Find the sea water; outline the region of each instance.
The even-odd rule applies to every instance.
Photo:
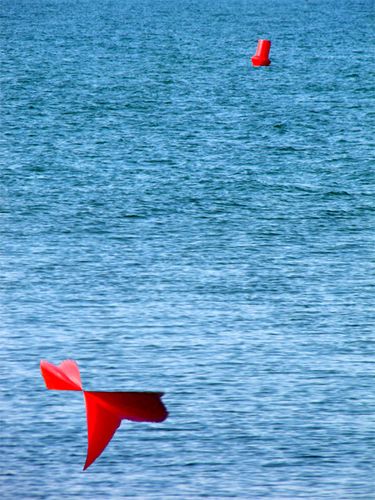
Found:
[[[371,0],[326,1],[268,0],[74,0],[2,0],[1,5],[1,253],[1,498],[18,498],[245,499],[375,499],[374,178],[374,53],[373,49],[374,5]],[[84,402],[80,393],[46,391],[39,370],[40,358],[56,363],[69,357],[78,361],[86,390],[162,390],[171,417],[160,425],[124,422],[103,454],[84,474],[86,431]],[[254,69],[250,61],[260,37],[272,39],[271,67]]]

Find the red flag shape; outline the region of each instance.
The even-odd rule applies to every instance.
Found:
[[[54,390],[69,390],[82,391],[82,385],[78,366],[74,360],[66,360],[57,366],[42,359],[40,366],[43,378],[44,378],[47,389]]]
[[[167,418],[167,412],[161,400],[162,393],[140,392],[100,392],[84,391],[86,406],[88,437],[88,448],[86,461],[84,469],[88,468],[104,450],[116,431],[120,424],[122,419],[126,419],[141,422],[161,422]]]
[[[79,390],[83,392],[85,398],[88,434],[88,448],[84,470],[88,468],[105,449],[123,419],[141,422],[162,422],[167,418],[168,413],[161,399],[163,392],[105,392],[83,391],[78,366],[73,360],[67,360],[56,366],[46,361],[41,361],[41,370],[47,389],[62,390]]]

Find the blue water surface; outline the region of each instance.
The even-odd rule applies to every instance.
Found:
[[[126,498],[142,500],[185,499],[375,499],[374,161],[374,4],[372,0],[217,0],[1,0],[1,260],[1,497],[5,499]],[[78,361],[86,390],[163,390],[170,417],[162,425],[124,422],[103,455],[84,473],[86,426],[82,394],[46,391],[39,373],[40,358],[56,363],[69,357]],[[272,39],[271,67],[253,69],[250,60],[261,37]]]

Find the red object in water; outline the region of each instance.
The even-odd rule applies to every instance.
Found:
[[[120,424],[122,419],[141,422],[161,422],[166,419],[168,414],[161,400],[163,393],[131,392],[98,392],[84,391],[86,407],[88,434],[88,445],[87,456],[84,470],[88,468],[104,450],[116,431]]]
[[[271,46],[271,41],[269,40],[264,40],[260,39],[258,43],[257,49],[255,54],[251,59],[253,66],[269,66],[271,62],[269,58],[269,54]]]
[[[78,366],[74,360],[66,360],[57,366],[42,359],[40,366],[43,378],[44,378],[47,389],[54,390],[67,390],[82,391],[82,385]]]
[[[167,418],[168,413],[161,399],[163,392],[105,392],[83,391],[78,366],[73,360],[66,360],[57,366],[42,360],[40,364],[42,375],[46,384],[47,389],[82,391],[85,397],[88,435],[88,444],[87,455],[84,470],[88,468],[102,453],[110,441],[123,419],[141,422],[162,422]]]

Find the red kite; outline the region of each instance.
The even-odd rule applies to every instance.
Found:
[[[66,360],[57,366],[43,360],[40,364],[41,372],[47,388],[51,390],[63,390],[82,391],[85,399],[88,434],[88,444],[87,455],[84,470],[88,468],[102,453],[110,441],[123,419],[140,422],[162,422],[167,418],[168,413],[161,399],[163,392],[100,392],[83,390],[78,365],[74,360]]]

